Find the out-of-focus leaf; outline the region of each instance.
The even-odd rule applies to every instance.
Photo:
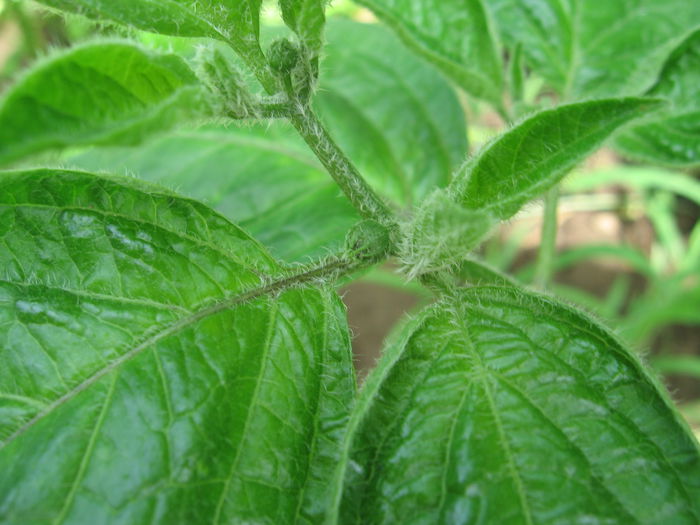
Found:
[[[279,266],[251,237],[205,206],[132,179],[99,177],[79,172],[38,170],[0,173],[0,410],[0,518],[4,523],[265,523],[318,522],[325,508],[328,483],[354,388],[348,334],[341,301],[332,291],[314,286],[286,288],[289,271]]]
[[[455,274],[462,283],[459,284],[472,286],[487,285],[505,285],[516,286],[517,282],[514,278],[499,271],[487,263],[473,258],[466,258],[460,262]]]
[[[667,355],[654,358],[651,362],[654,368],[659,372],[665,374],[674,374],[687,375],[700,380],[700,358],[696,356],[676,355]]]
[[[326,0],[278,0],[283,18],[287,26],[293,29],[307,49],[311,52],[311,58],[316,60],[323,44],[323,31],[325,23],[325,16],[324,12]]]
[[[700,2],[684,0],[611,0],[604,2],[581,0],[484,0],[495,20],[505,42],[511,46],[521,45],[528,64],[537,74],[541,75],[570,101],[582,98],[641,94],[654,84],[665,60],[672,51],[700,22]]]
[[[46,60],[31,70],[7,91],[0,105],[0,164],[5,164],[41,151],[85,144],[136,144],[149,134],[166,129],[188,119],[201,117],[209,114],[202,87],[189,67],[178,56],[147,51],[128,43],[95,43],[76,48]]]
[[[487,211],[501,219],[506,219],[513,215],[526,203],[544,192],[555,184],[575,166],[593,152],[617,129],[631,120],[637,118],[658,107],[659,103],[653,99],[635,98],[616,98],[563,105],[553,109],[542,111],[528,118],[497,138],[483,149],[463,167],[450,188],[454,198],[468,208]]]
[[[674,52],[666,62],[657,83],[648,93],[653,96],[666,98],[671,102],[668,109],[659,119],[633,128],[628,132],[620,136],[616,143],[617,147],[625,154],[635,159],[662,165],[685,167],[700,166],[700,29],[686,39]]]
[[[678,194],[700,205],[700,182],[677,172],[658,168],[639,166],[617,166],[613,168],[590,171],[567,179],[566,186],[567,190],[576,192],[592,190],[604,185],[621,184],[640,189],[655,189],[664,190]]]
[[[315,105],[334,137],[364,175],[383,195],[400,204],[406,205],[425,197],[434,187],[447,185],[450,176],[467,154],[466,128],[463,111],[453,90],[435,69],[409,53],[395,37],[382,27],[337,20],[329,24],[326,54],[321,66],[321,84],[315,98]]]
[[[499,47],[492,31],[490,19],[481,0],[354,0],[369,8],[384,22],[394,30],[410,48],[435,65],[445,74],[468,92],[497,106],[502,105],[503,73]],[[391,59],[391,55],[387,54],[387,59]]]
[[[164,1],[142,0],[37,0],[46,5],[64,11],[83,15],[94,20],[102,21],[109,20],[143,30],[175,36],[192,37],[209,37],[229,42],[244,58],[253,57],[263,63],[259,42],[259,17],[262,0],[172,0]]]
[[[647,290],[643,300],[633,301],[621,327],[620,331],[627,339],[636,343],[649,340],[661,327],[673,324],[689,324],[700,325],[700,288],[698,281],[698,270],[696,266],[689,275],[679,274],[658,281],[653,288]]]
[[[205,201],[253,235],[279,257],[291,261],[305,261],[340,247],[349,228],[359,217],[337,186],[290,127],[278,123],[269,127],[263,126],[178,132],[138,148],[102,148],[70,159],[74,166],[98,170],[107,165],[113,171],[131,173],[141,178],[174,188],[183,193]]]
[[[427,309],[390,341],[378,366],[365,381],[345,442],[347,456],[336,471],[335,482],[344,488],[338,523],[539,523],[560,522],[693,523],[700,519],[700,456],[697,443],[661,388],[632,354],[609,333],[584,315],[547,298],[503,286],[469,288]]]

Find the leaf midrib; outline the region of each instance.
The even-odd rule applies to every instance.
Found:
[[[350,270],[357,263],[340,260],[331,262],[327,265],[279,279],[263,286],[259,286],[231,297],[201,308],[189,315],[175,320],[167,324],[113,361],[96,371],[75,387],[46,406],[44,410],[38,413],[8,436],[4,441],[0,441],[0,450],[5,448],[46,417],[109,374],[142,353],[146,349],[202,320],[229,309],[251,301],[266,295],[278,294],[290,288],[304,285],[319,279],[319,274],[340,269]]]

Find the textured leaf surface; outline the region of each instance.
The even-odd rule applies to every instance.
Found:
[[[649,91],[649,95],[667,98],[671,103],[667,112],[658,120],[634,128],[620,137],[616,144],[621,151],[633,158],[648,162],[671,166],[688,167],[700,165],[700,30],[695,32],[675,50],[666,63],[656,85]]]
[[[346,232],[360,218],[333,181],[290,127],[276,124],[267,126],[177,132],[137,148],[102,148],[71,159],[71,164],[85,168],[98,170],[105,166],[174,188],[183,193],[205,201],[253,235],[277,256],[290,261],[305,261],[341,247]]]
[[[611,0],[603,3],[583,0],[485,0],[505,41],[512,46],[520,44],[530,67],[570,100],[578,98],[641,94],[653,84],[667,56],[700,21],[700,2],[684,0]]]
[[[437,186],[446,186],[450,176],[467,154],[467,146],[464,113],[453,90],[436,70],[415,57],[403,47],[397,39],[381,26],[335,21],[328,27],[328,39],[321,71],[321,85],[315,97],[315,105],[334,137],[364,175],[385,196],[402,205],[419,200]]]
[[[37,152],[74,145],[112,143],[137,143],[147,134],[170,127],[189,117],[200,117],[208,112],[198,81],[187,65],[177,56],[148,52],[128,43],[98,43],[74,49],[45,61],[33,69],[8,91],[0,104],[0,165]]]
[[[39,170],[0,174],[0,387],[0,520],[4,523],[282,523],[316,521],[324,506],[328,472],[335,464],[335,447],[353,391],[348,334],[342,305],[334,292],[318,288],[285,288],[275,280],[288,274],[254,240],[210,209],[132,179],[104,178],[77,172]]]
[[[572,168],[593,152],[615,131],[624,124],[658,107],[658,102],[651,99],[623,98],[592,101],[560,106],[554,109],[542,111],[523,121],[485,147],[464,166],[450,189],[457,200],[462,202],[467,208],[489,211],[498,218],[505,219],[517,212],[525,203],[541,194],[560,180]]]
[[[355,0],[360,4],[368,7],[400,36],[409,47],[434,64],[444,73],[472,95],[500,105],[503,79],[500,52],[494,38],[490,22],[481,0],[442,0],[438,2],[430,0]]]
[[[209,37],[229,42],[241,55],[261,56],[258,40],[259,34],[259,16],[262,0],[170,0],[166,1],[150,0],[38,0],[44,4],[67,12],[80,14],[92,19],[101,21],[109,20],[143,30],[175,36],[192,37]]]
[[[353,421],[359,422],[347,468],[340,523],[696,523],[700,517],[700,456],[696,442],[665,396],[636,359],[602,328],[584,316],[551,300],[506,287],[478,287],[459,292],[454,298],[431,307],[393,338],[377,368],[366,381]]]

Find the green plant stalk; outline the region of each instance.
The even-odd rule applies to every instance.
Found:
[[[364,218],[372,219],[387,227],[391,230],[395,230],[397,223],[393,212],[360,175],[357,169],[333,140],[328,132],[310,107],[299,103],[289,115],[289,120],[312,150],[352,204]]]
[[[541,233],[541,240],[535,273],[534,283],[536,287],[543,289],[547,289],[551,282],[553,272],[556,248],[557,226],[557,218],[559,194],[559,186],[557,184],[549,190],[545,197],[544,204],[544,212],[543,223]]]

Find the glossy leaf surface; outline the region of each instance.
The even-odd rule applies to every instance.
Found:
[[[700,30],[695,32],[677,48],[665,64],[657,84],[649,91],[650,95],[665,98],[670,101],[669,108],[660,119],[634,128],[620,137],[616,144],[622,152],[638,160],[670,166],[689,167],[700,165]]]
[[[555,184],[575,166],[593,152],[614,132],[622,125],[658,107],[658,102],[652,99],[623,98],[592,101],[561,106],[540,112],[518,124],[485,147],[461,169],[450,189],[455,198],[468,208],[488,211],[500,219],[506,219],[516,213],[524,204],[541,194]]]
[[[175,36],[192,37],[209,37],[229,42],[240,54],[257,56],[261,54],[258,41],[259,31],[259,17],[262,0],[171,0],[165,1],[141,0],[38,0],[43,4],[66,12],[80,14],[92,19],[101,21],[108,20],[143,30]]]
[[[358,425],[348,461],[339,523],[696,523],[700,517],[700,456],[697,443],[661,389],[633,355],[605,330],[579,313],[552,300],[507,287],[478,287],[465,290],[428,309],[391,340],[376,370],[367,378],[352,422]]]
[[[321,68],[321,85],[315,97],[315,106],[328,126],[333,137],[378,191],[398,204],[406,205],[421,199],[435,187],[447,185],[451,175],[467,154],[466,128],[463,111],[452,88],[435,69],[414,56],[387,30],[376,25],[338,21],[329,24],[327,45]]]
[[[435,65],[445,74],[472,95],[500,105],[503,77],[499,47],[495,40],[488,15],[481,0],[442,0],[438,2],[430,0],[355,0],[360,4],[368,7],[400,36],[409,47]]]
[[[315,287],[290,287],[277,280],[289,275],[248,235],[208,208],[133,179],[100,177],[80,172],[38,170],[0,174],[0,269],[0,520],[4,523],[266,523],[317,522],[325,506],[328,473],[335,465],[336,447],[353,393],[349,341],[342,303],[332,291]]]
[[[76,145],[114,143],[137,144],[144,136],[173,126],[181,121],[205,115],[210,111],[203,99],[202,89],[192,71],[179,57],[146,51],[129,43],[98,43],[79,47],[45,61],[30,71],[6,93],[0,104],[0,164],[4,164],[34,153]]]
[[[598,97],[641,94],[654,83],[667,56],[700,22],[700,3],[686,0],[612,0],[601,3],[582,0],[485,0],[506,43],[512,46],[520,44],[529,66],[545,79],[570,101],[584,97]]]
[[[72,165],[98,170],[105,166],[119,173],[127,173],[174,188],[187,195],[203,200],[253,235],[278,257],[291,261],[306,261],[340,248],[347,231],[359,218],[349,202],[312,154],[289,127],[276,123],[266,126],[177,132],[137,148],[103,148],[69,159]]]

